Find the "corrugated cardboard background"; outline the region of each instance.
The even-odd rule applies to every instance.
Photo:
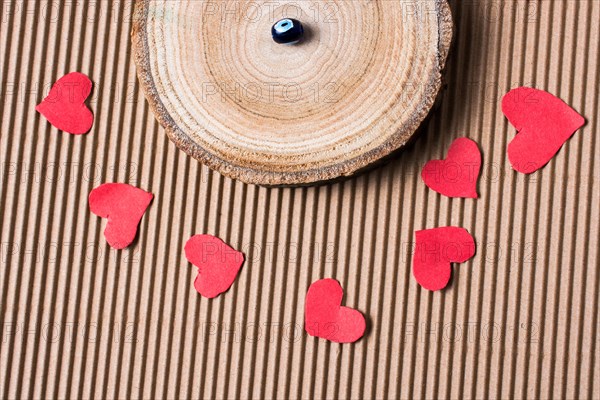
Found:
[[[133,1],[2,1],[0,80],[2,85],[0,136],[1,298],[0,397],[5,398],[311,398],[460,398],[600,398],[599,318],[600,144],[598,133],[600,78],[600,1],[452,1],[457,30],[447,76],[448,85],[439,108],[415,143],[390,163],[352,180],[314,188],[270,189],[249,186],[220,177],[178,151],[154,120],[137,85],[129,35]],[[589,120],[546,167],[529,177],[512,171],[506,157],[506,145],[515,133],[500,111],[499,100],[511,87],[531,85],[557,94]],[[450,287],[436,294],[420,289],[409,271],[414,230],[449,224],[464,226],[479,244],[475,258],[454,268]],[[369,320],[367,336],[354,345],[338,345],[303,334],[303,298],[311,281],[324,277],[338,278],[345,289],[345,304],[363,311]],[[156,197],[142,221],[137,242],[125,251],[110,250],[102,235],[105,222],[88,212],[87,195],[97,184],[114,181],[127,182],[152,191]],[[464,134],[480,143],[484,157],[479,200],[447,199],[427,189],[419,178],[420,167],[430,158],[441,158],[453,139]],[[216,234],[247,254],[248,260],[230,291],[214,300],[202,299],[191,286],[197,271],[183,257],[183,244],[193,233]],[[96,82],[91,105],[96,117],[92,133],[77,137],[58,132],[33,110],[59,76],[75,70],[88,74]]]

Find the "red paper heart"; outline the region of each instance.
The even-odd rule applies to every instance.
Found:
[[[108,220],[104,233],[106,239],[110,246],[116,249],[122,249],[130,245],[135,238],[139,223],[147,208],[153,198],[152,194],[140,189],[127,184],[117,183],[107,183],[93,189],[89,196],[89,205],[91,212],[102,218],[107,218]]]
[[[512,125],[516,128],[518,133],[508,145],[508,158],[513,168],[518,171],[527,174],[535,172],[549,162],[562,146],[585,122],[584,118],[560,99],[544,91],[525,87],[521,87],[512,90],[503,97],[502,104],[502,111]]]
[[[36,106],[36,110],[46,117],[51,124],[57,128],[71,134],[82,134],[86,133],[91,129],[93,122],[93,113],[85,106],[85,101],[91,92],[92,86],[92,82],[85,74],[74,72],[66,75],[58,80],[52,87],[48,95],[40,104]]]
[[[347,307],[341,306],[341,302],[343,297],[343,291],[338,281],[331,279],[321,279],[313,283],[309,288],[306,296],[305,307],[305,329],[310,335],[322,338],[339,343],[347,343],[354,342],[362,337],[364,333],[366,325],[364,316],[358,311]]]
[[[432,160],[426,163],[422,170],[421,175],[422,179],[427,186],[433,190],[445,196],[452,197],[477,198],[478,196],[476,189],[477,181],[481,166],[481,153],[476,143],[468,138],[458,138],[451,145],[448,151],[446,159],[442,160]]]
[[[188,240],[185,246],[185,252],[187,260],[198,268],[198,274],[194,282],[195,289],[203,296],[209,298],[213,298],[228,290],[236,278],[239,271],[244,261],[244,254],[235,250],[229,246],[220,239],[210,235],[195,235]]]
[[[475,255],[475,243],[473,238],[464,228],[454,227],[440,227],[432,229],[416,231],[416,247],[413,259],[413,273],[418,283],[426,289],[434,291],[439,290],[445,287],[450,279],[451,271],[450,263],[463,263]]]

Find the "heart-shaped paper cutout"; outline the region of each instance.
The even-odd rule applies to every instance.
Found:
[[[229,246],[220,239],[210,235],[204,235],[200,234],[191,237],[187,242],[185,246],[185,253],[187,260],[198,268],[198,274],[194,282],[195,289],[203,296],[209,298],[213,298],[228,290],[236,278],[241,267],[244,261],[244,256],[242,252],[237,251]]]
[[[358,311],[341,305],[343,294],[343,290],[338,281],[331,279],[322,279],[315,282],[310,286],[306,295],[305,308],[305,329],[308,334],[335,342],[340,343],[347,343],[354,342],[362,337],[364,333],[366,325],[364,316]]]
[[[432,160],[426,163],[422,170],[421,175],[422,179],[427,186],[433,190],[443,195],[450,197],[477,198],[478,196],[476,188],[477,182],[481,167],[481,153],[476,143],[468,138],[458,138],[451,145],[448,151],[446,159],[442,160]]]
[[[108,220],[104,233],[106,239],[110,246],[116,249],[122,249],[128,246],[132,243],[136,236],[139,223],[147,208],[153,198],[152,194],[140,189],[127,184],[117,183],[107,183],[93,189],[89,196],[89,205],[91,212],[102,218],[107,218]]]
[[[448,284],[451,274],[451,263],[463,263],[475,255],[475,243],[473,238],[466,229],[458,227],[440,227],[431,229],[416,231],[416,246],[413,261],[413,273],[418,283],[426,289],[434,291],[442,289]]]
[[[92,81],[84,74],[78,72],[74,72],[66,75],[58,80],[52,87],[48,95],[40,104],[36,106],[36,110],[46,117],[51,124],[57,128],[66,132],[77,135],[86,133],[91,129],[93,122],[93,114],[87,107],[84,102],[91,93],[92,85]]]
[[[519,87],[508,92],[502,99],[502,111],[509,121],[516,129],[518,133],[508,145],[508,157],[513,169],[523,173],[528,174],[536,171],[548,163],[571,136],[586,123],[584,118],[560,99],[551,94],[541,90],[524,87]]]

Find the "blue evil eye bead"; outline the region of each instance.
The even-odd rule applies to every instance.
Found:
[[[304,33],[304,29],[299,20],[286,18],[278,21],[273,26],[271,30],[272,35],[273,39],[276,43],[285,44],[294,44],[298,42],[302,37]]]

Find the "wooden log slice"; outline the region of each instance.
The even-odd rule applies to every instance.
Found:
[[[139,79],[153,112],[172,140],[188,154],[227,176],[249,183],[268,185],[294,185],[314,183],[352,174],[404,145],[428,114],[441,87],[442,75],[452,36],[452,17],[446,0],[328,0],[324,1],[164,0],[137,0],[132,37]],[[300,43],[292,45],[276,44],[271,36],[271,26],[280,18],[296,18],[305,26],[305,37]]]

